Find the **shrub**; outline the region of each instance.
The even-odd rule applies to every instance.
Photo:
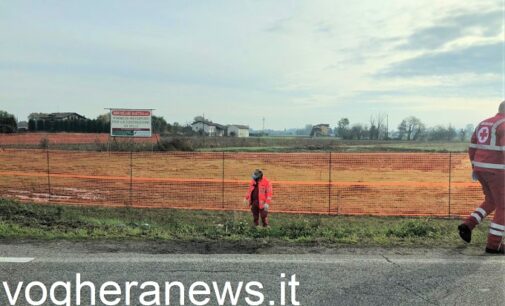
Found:
[[[109,150],[108,149],[108,144],[106,143],[102,143],[98,136],[95,140],[96,151],[100,152]]]
[[[49,146],[49,139],[46,137],[44,137],[40,140],[39,144],[40,148],[45,149],[47,149]]]
[[[236,221],[232,220],[227,220],[224,225],[225,231],[227,233],[239,235],[244,235],[248,233],[250,229],[250,226],[248,222],[244,220],[240,220]]]
[[[319,226],[317,223],[310,223],[305,220],[303,221],[290,223],[282,225],[280,229],[281,235],[287,237],[291,239],[299,239],[299,238],[312,236],[317,230]]]
[[[427,221],[429,220],[408,220],[410,221],[403,222],[393,227],[388,229],[386,233],[387,236],[393,236],[401,238],[416,237],[433,237],[439,234],[439,230],[434,226]]]
[[[158,142],[156,148],[159,151],[194,151],[193,145],[192,144],[189,140],[180,138],[166,138],[159,141]]]

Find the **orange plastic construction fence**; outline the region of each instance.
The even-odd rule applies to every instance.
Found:
[[[0,197],[16,199],[20,201],[105,206],[124,206],[154,208],[176,208],[220,210],[246,210],[243,200],[251,174],[255,168],[261,168],[273,184],[274,199],[271,207],[273,212],[392,216],[465,216],[482,202],[483,196],[479,184],[471,181],[471,166],[465,153],[254,153],[118,152],[98,152],[6,149],[0,152]]]
[[[108,133],[54,133],[38,132],[36,133],[0,134],[0,144],[5,145],[39,145],[45,138],[51,145],[68,144],[85,144],[108,143],[112,139]],[[132,141],[136,143],[156,143],[160,135],[154,134],[149,138],[125,138],[124,141]],[[114,138],[118,141],[121,141],[121,138]]]

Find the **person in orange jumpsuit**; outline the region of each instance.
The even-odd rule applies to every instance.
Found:
[[[263,171],[259,169],[256,169],[253,174],[249,186],[247,193],[245,197],[245,203],[249,205],[251,209],[253,216],[253,221],[255,226],[259,226],[259,219],[261,215],[262,227],[268,227],[269,225],[268,214],[273,194],[272,185],[268,179],[263,175]]]
[[[490,253],[497,254],[505,254],[505,246],[502,239],[505,235],[505,180],[505,100],[500,104],[498,114],[481,122],[477,127],[472,137],[469,149],[469,156],[472,163],[473,170],[472,177],[480,182],[485,196],[485,200],[458,228],[460,237],[465,241],[469,243],[471,241],[472,231],[485,217],[494,211],[495,215],[490,225],[485,252]]]

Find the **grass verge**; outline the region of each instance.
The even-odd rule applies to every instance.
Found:
[[[251,227],[251,214],[244,212],[230,212],[196,211],[169,209],[156,209],[152,210],[44,205],[19,203],[9,200],[0,200],[0,239],[27,239],[50,240],[58,239],[73,240],[94,240],[98,239],[129,240],[227,241],[234,242],[260,241],[264,243],[282,242],[289,245],[315,244],[330,246],[335,245],[393,247],[397,246],[418,247],[454,247],[462,244],[456,230],[459,220],[428,218],[347,216],[323,216],[311,215],[271,214],[271,227],[267,229]],[[482,225],[474,231],[472,244],[484,245],[486,237],[486,225]]]
[[[460,152],[466,152],[468,148],[468,144],[459,142],[450,142],[446,143],[440,142],[410,142],[412,143],[390,141],[390,143],[379,143],[375,144],[364,141],[361,144],[358,142],[350,144],[344,142],[340,143],[336,141],[332,143],[317,142],[315,138],[313,144],[297,145],[296,144],[280,146],[252,146],[246,147],[242,146],[232,147],[234,146],[224,147],[206,147],[197,149],[196,151],[205,152],[226,152],[230,153],[243,152],[263,152],[267,153],[286,152],[316,152],[329,151],[336,152],[359,153],[390,152],[424,152],[437,153]]]

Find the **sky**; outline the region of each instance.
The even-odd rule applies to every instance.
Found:
[[[162,116],[169,122],[190,123],[198,114],[222,124],[245,124],[259,130],[265,117],[265,128],[278,130],[326,122],[334,127],[340,118],[347,117],[351,123],[367,123],[372,115],[387,114],[391,126],[395,127],[406,116],[417,116],[428,126],[452,124],[457,127],[474,124],[495,114],[499,103],[505,99],[504,72],[505,33],[504,20],[505,0],[380,0],[342,1],[336,0],[289,1],[285,0],[173,1],[42,1],[0,0],[0,107],[24,121],[31,112],[76,112],[92,119],[105,112],[104,108],[153,108],[155,115]]]

